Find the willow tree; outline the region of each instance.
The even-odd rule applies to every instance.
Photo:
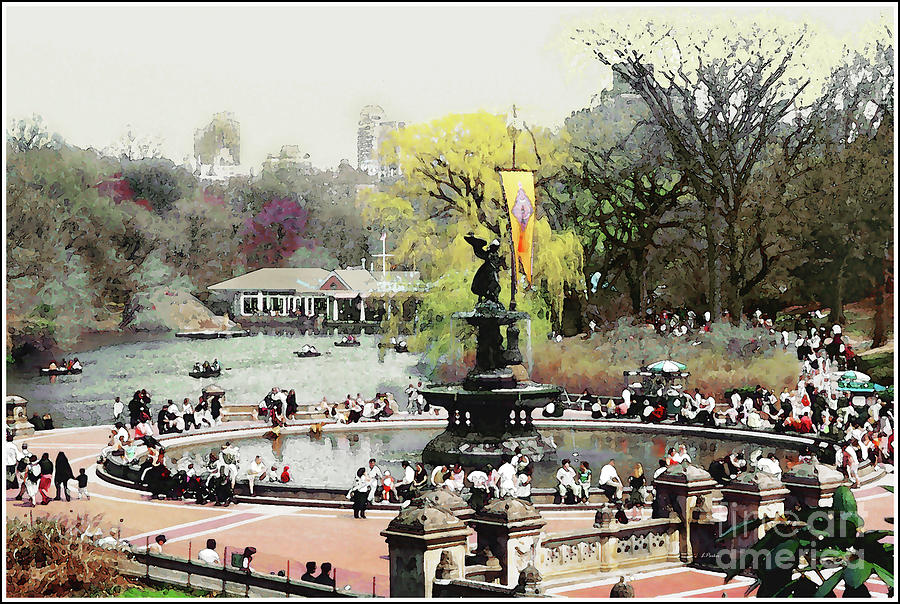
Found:
[[[487,240],[500,239],[508,263],[510,256],[509,220],[497,169],[512,166],[512,146],[503,117],[485,113],[450,115],[425,124],[411,125],[395,132],[381,145],[382,162],[398,166],[402,177],[385,191],[364,191],[360,200],[365,209],[367,220],[393,233],[392,240],[396,242],[394,262],[421,271],[424,280],[435,284],[428,296],[438,296],[437,306],[449,299],[441,278],[449,273],[464,273],[475,268],[478,262],[462,238],[470,231]],[[520,135],[516,156],[516,168],[535,170],[538,199],[534,237],[534,287],[519,290],[519,299],[538,298],[548,300],[547,313],[559,320],[566,290],[584,290],[581,248],[577,238],[571,231],[553,231],[541,207],[542,190],[567,158],[564,145],[545,129],[533,129]],[[463,307],[471,306],[475,301],[465,285],[469,300]],[[451,286],[458,289],[462,286],[458,279]],[[510,282],[507,263],[505,281]],[[460,310],[459,306],[446,311]]]

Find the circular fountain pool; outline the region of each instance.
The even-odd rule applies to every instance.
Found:
[[[279,473],[288,464],[293,479],[290,484],[300,487],[349,488],[357,469],[366,465],[370,458],[375,458],[382,470],[390,470],[393,476],[402,476],[401,461],[420,462],[422,448],[443,429],[432,423],[430,427],[410,425],[389,427],[390,422],[357,429],[353,426],[327,426],[325,432],[317,436],[304,433],[290,433],[273,440],[261,437],[243,437],[238,433],[226,433],[216,440],[193,444],[190,439],[175,439],[167,447],[169,460],[189,456],[201,467],[211,451],[218,451],[226,439],[239,448],[241,468],[246,468],[257,454],[268,467],[276,465]],[[555,441],[557,451],[534,463],[534,483],[536,487],[554,487],[557,483],[555,476],[562,459],[569,458],[575,468],[582,461],[588,461],[593,471],[595,484],[601,466],[613,458],[620,475],[626,482],[636,463],[642,464],[646,473],[651,476],[669,448],[685,444],[694,464],[705,468],[714,460],[737,450],[744,451],[748,457],[759,448],[764,455],[774,451],[781,460],[796,461],[798,451],[806,442],[793,438],[774,443],[765,435],[731,434],[726,431],[707,433],[680,429],[666,433],[660,428],[648,434],[646,425],[601,426],[599,422],[581,422],[585,426],[562,427],[562,422],[540,422],[542,433]]]

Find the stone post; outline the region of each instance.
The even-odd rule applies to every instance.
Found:
[[[471,530],[450,511],[437,506],[424,499],[418,498],[415,503],[402,510],[380,534],[386,538],[389,552],[390,598],[431,598],[435,580],[463,579],[465,575],[466,540]]]
[[[784,485],[790,492],[786,498],[785,505],[786,509],[792,509],[797,505],[812,507],[831,507],[834,491],[844,482],[844,476],[834,468],[814,460],[812,463],[798,464],[782,475],[782,481]]]
[[[542,529],[546,523],[534,506],[523,500],[511,498],[503,498],[492,501],[473,516],[469,522],[477,534],[477,550],[479,554],[489,553],[498,561],[502,572],[501,577],[502,584],[510,587],[518,585],[520,573],[536,559]]]
[[[733,526],[755,518],[772,519],[784,514],[785,497],[789,492],[777,476],[761,471],[743,473],[720,489],[728,512],[728,525]],[[737,535],[730,546],[741,549],[753,544],[766,533],[768,523],[763,523],[760,527],[745,534]]]
[[[457,518],[465,523],[473,516],[475,512],[466,502],[462,497],[444,488],[430,490],[425,492],[413,501],[411,505],[422,505],[419,499],[426,500],[428,504],[448,510]]]
[[[9,394],[6,398],[6,405],[7,415],[6,420],[7,424],[7,428],[12,434],[14,438],[23,438],[34,434],[34,426],[27,420],[27,400],[21,397]]]
[[[690,463],[670,465],[665,472],[653,481],[657,496],[664,502],[671,502],[672,508],[680,517],[683,523],[680,529],[680,558],[682,562],[691,563],[695,558],[693,544],[696,540],[691,535],[692,525],[696,522],[711,523],[711,492],[719,487],[706,470]]]

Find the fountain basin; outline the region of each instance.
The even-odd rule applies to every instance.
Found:
[[[471,390],[462,385],[433,385],[420,390],[428,404],[446,409],[448,414],[447,429],[430,441],[423,449],[422,460],[429,464],[462,464],[466,466],[482,466],[488,463],[498,467],[504,454],[512,455],[517,449],[538,462],[557,448],[553,438],[541,435],[533,424],[532,411],[560,399],[562,390],[555,386],[522,381],[516,387],[496,388],[489,390]]]

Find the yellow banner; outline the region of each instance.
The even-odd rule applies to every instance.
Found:
[[[507,170],[500,170],[502,186],[509,210],[512,232],[512,243],[516,258],[516,271],[520,264],[529,284],[532,284],[533,239],[536,203],[534,188],[534,175],[531,171]]]

